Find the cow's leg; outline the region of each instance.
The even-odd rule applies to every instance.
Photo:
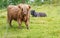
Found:
[[[7,21],[10,27],[12,27],[11,23],[12,21],[11,17],[10,17],[8,14]]]
[[[21,29],[21,25],[22,21],[19,19],[18,20],[17,19],[18,23],[19,26],[17,27]]]
[[[7,21],[10,27],[12,27],[11,23],[12,21],[11,17],[8,13],[7,15]]]
[[[29,28],[29,20],[25,21],[25,23],[28,30]]]
[[[10,27],[12,27],[11,23],[12,21],[12,19],[8,19],[8,24],[9,22]]]
[[[12,26],[11,22],[12,24],[12,20],[11,18],[9,25],[10,23],[11,28]]]

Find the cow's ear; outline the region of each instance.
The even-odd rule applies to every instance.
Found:
[[[18,8],[21,8],[20,4],[19,6],[18,4]]]
[[[29,4],[28,6],[29,10],[31,7]]]
[[[30,10],[31,6],[29,4],[28,7],[28,12]]]

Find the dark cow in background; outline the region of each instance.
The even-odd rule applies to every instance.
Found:
[[[12,27],[11,23],[13,19],[14,20],[17,21],[19,25],[19,28],[21,28],[21,24],[23,20],[24,21],[26,25],[27,29],[29,29],[28,25],[29,25],[30,12],[30,8],[31,8],[29,5],[25,4],[21,4],[17,5],[16,6],[14,5],[9,5],[7,9],[7,17],[9,25]]]
[[[35,10],[31,10],[31,15],[34,17],[46,17],[47,15],[43,12],[35,12]]]

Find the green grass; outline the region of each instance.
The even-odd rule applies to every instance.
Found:
[[[14,26],[11,28],[9,27],[7,23],[7,16],[6,18],[7,11],[5,9],[1,10],[0,11],[0,38],[60,38],[60,6],[56,6],[48,5],[43,5],[41,6],[32,6],[32,9],[34,9],[39,12],[45,12],[47,15],[47,17],[32,17],[31,15],[30,20],[30,27],[29,25],[30,29],[28,30],[27,31],[25,24],[24,23],[20,26],[22,26],[22,29],[18,29],[17,26],[18,28],[18,23],[14,21],[13,21],[12,25]],[[7,30],[7,28],[8,28],[8,29]]]

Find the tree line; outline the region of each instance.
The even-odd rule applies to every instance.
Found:
[[[48,4],[60,4],[60,0],[0,0],[0,9],[2,7],[6,7],[11,4],[14,5],[21,3],[24,3],[36,5]]]

